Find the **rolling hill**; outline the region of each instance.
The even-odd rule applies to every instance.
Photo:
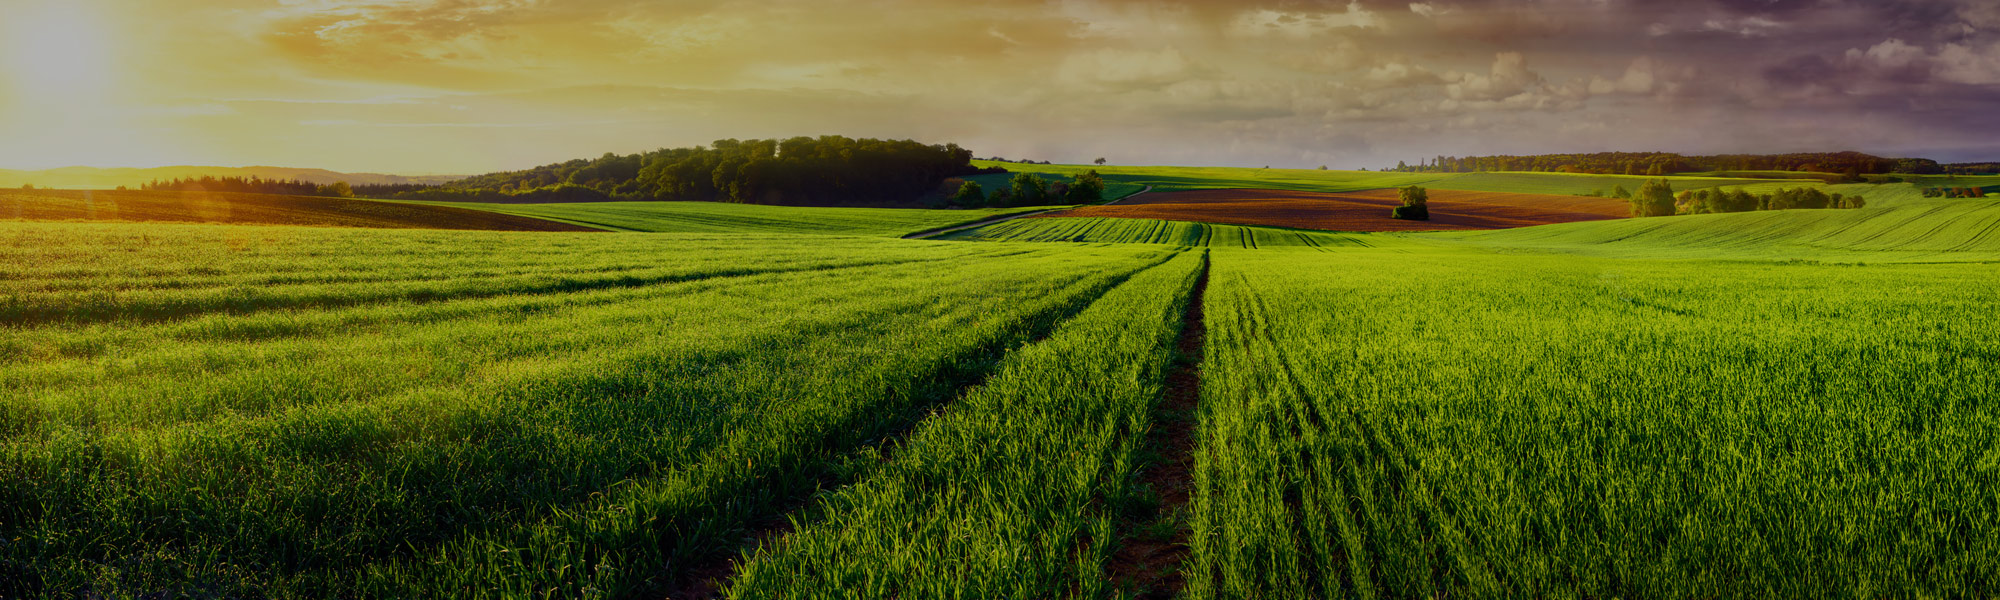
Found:
[[[25,185],[32,185],[38,188],[107,190],[123,186],[134,189],[151,181],[208,176],[246,178],[254,177],[269,180],[298,180],[321,185],[344,182],[354,185],[423,184],[442,184],[463,177],[454,175],[411,176],[363,173],[345,173],[321,169],[254,166],[250,167],[172,166],[153,168],[114,168],[70,167],[36,171],[0,170],[0,188],[19,188]]]

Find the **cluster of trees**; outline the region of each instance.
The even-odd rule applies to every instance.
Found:
[[[1070,182],[1050,182],[1037,175],[1025,173],[1017,174],[1011,179],[1009,188],[997,189],[989,196],[978,182],[960,180],[955,191],[948,199],[949,204],[970,208],[997,208],[1070,204],[1089,204],[1103,201],[1104,183],[1102,177],[1093,170],[1076,177]]]
[[[1940,169],[1936,162],[1925,159],[1889,159],[1851,151],[1835,153],[1804,153],[1773,155],[1735,155],[1691,156],[1656,152],[1640,153],[1612,152],[1588,154],[1514,155],[1461,157],[1441,156],[1422,160],[1415,166],[1400,161],[1393,172],[1462,173],[1486,171],[1526,171],[1657,176],[1686,172],[1729,171],[1796,171],[1841,174],[1854,179],[1864,174],[1899,173],[1917,173],[1930,169]]]
[[[1947,174],[1964,175],[1985,175],[2000,174],[2000,163],[1992,162],[1984,163],[1959,163],[1942,165],[1942,171]]]
[[[1005,170],[971,167],[972,153],[954,144],[930,145],[907,140],[853,139],[841,135],[770,140],[719,140],[708,146],[668,149],[632,155],[607,154],[595,160],[577,160],[520,171],[488,174],[453,182],[444,186],[394,194],[396,198],[496,202],[550,202],[612,200],[712,201],[765,204],[834,206],[849,205],[909,205],[933,193],[946,178]]]
[[[1428,221],[1430,217],[1427,205],[1428,195],[1426,189],[1418,186],[1411,186],[1399,189],[1401,205],[1393,209],[1391,215],[1392,219],[1424,221]]]
[[[268,180],[253,176],[248,178],[203,176],[198,178],[187,178],[168,180],[155,180],[140,186],[144,191],[194,191],[305,196],[387,198],[396,197],[421,198],[427,191],[439,188],[425,184],[379,184],[352,186],[345,182],[317,184],[299,180]]]
[[[355,193],[349,185],[344,182],[322,185],[296,180],[270,180],[254,177],[247,178],[202,176],[198,178],[180,178],[169,180],[155,180],[141,185],[141,189],[147,191],[195,191],[225,193],[242,193],[313,196],[353,197]]]
[[[1798,209],[1863,208],[1867,205],[1864,197],[1825,192],[1816,188],[1803,188],[1783,189],[1773,193],[1752,194],[1740,188],[1729,190],[1714,188],[1686,191],[1676,194],[1669,181],[1663,179],[1649,180],[1629,196],[1633,217],[1670,216],[1678,214],[1706,214]]]
[[[1931,187],[1922,189],[1922,197],[1931,198],[1983,198],[1987,195],[1983,188],[1955,187]]]

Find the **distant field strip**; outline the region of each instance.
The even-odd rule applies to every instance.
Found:
[[[1038,338],[1125,279],[1173,256],[1156,247],[1059,248],[788,236],[757,237],[554,235],[0,223],[10,301],[49,313],[65,306],[84,318],[48,318],[6,329],[0,340],[0,540],[0,596],[41,596],[85,590],[109,596],[137,596],[197,581],[215,595],[300,597],[516,596],[544,593],[646,595],[684,563],[734,549],[733,532],[811,493],[846,454],[914,422],[982,377],[1007,349]],[[428,297],[369,291],[439,277],[585,277],[615,267],[668,267],[726,262],[728,275],[653,284]],[[354,302],[296,303],[280,293],[267,310],[231,314],[232,296],[194,297],[183,308],[147,282],[173,282],[256,295],[268,268],[290,280],[331,281],[308,297],[358,296]],[[739,272],[765,263],[794,267],[767,272]]]
[[[1315,192],[1340,192],[1397,187],[1436,181],[1451,176],[1436,174],[1417,174],[1295,169],[1267,169],[1216,167],[1146,167],[1067,165],[1039,165],[975,161],[975,166],[988,167],[997,166],[1015,173],[1033,173],[1069,177],[1091,170],[1099,172],[1107,181],[1154,187],[1156,192],[1216,189],[1261,189]]]
[[[1992,440],[2000,436],[1999,372],[2000,342],[1990,332],[2000,313],[2000,265],[1908,265],[1865,268],[1521,256],[1337,254],[1216,250],[1207,311],[1209,325],[1188,598],[1980,596],[2000,587],[2000,486],[1991,474]]]
[[[795,207],[703,202],[621,202],[534,204],[453,203],[439,202],[409,204],[446,206],[559,221],[618,231],[678,233],[751,233],[814,234],[889,237],[986,220],[998,216],[1044,209],[1035,207],[967,210]]]
[[[1043,217],[1139,218],[1224,224],[1358,232],[1455,230],[1512,228],[1554,223],[1626,218],[1630,212],[1628,201],[1589,197],[1440,190],[1429,192],[1430,221],[1397,220],[1389,217],[1393,208],[1401,204],[1397,189],[1354,192],[1330,193],[1260,190],[1212,190],[1154,193],[1116,205],[1082,207],[1049,214]]]
[[[0,220],[169,222],[382,228],[520,231],[600,231],[596,228],[529,217],[460,208],[351,199],[252,194],[187,192],[0,190]]]
[[[1409,246],[1409,242],[1388,236],[1285,229],[1142,219],[1068,218],[1029,218],[1005,222],[943,236],[939,239],[967,241],[1056,242],[1127,244],[1157,244],[1192,247],[1272,248],[1297,247],[1325,249],[1344,248],[1395,248]]]
[[[1486,246],[1624,257],[1686,258],[1850,260],[1857,261],[2000,260],[2000,204],[1989,200],[1932,200],[1879,208],[1772,211],[1583,223],[1501,231],[1430,234],[1422,238],[1434,241],[1457,241]]]
[[[1636,190],[1647,181],[1662,178],[1669,180],[1677,191],[1725,186],[1769,184],[1770,180],[1670,176],[1666,177],[1652,176],[1595,175],[1539,172],[1492,172],[1449,175],[1426,186],[1436,189],[1533,194],[1578,195],[1602,192],[1608,196],[1617,187],[1623,186],[1628,192]]]

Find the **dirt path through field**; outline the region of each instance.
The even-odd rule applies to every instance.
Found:
[[[975,223],[916,233],[904,236],[903,239],[927,239],[956,232],[977,228],[1016,219],[1032,217],[1070,209],[1064,208],[1023,213],[1001,217]],[[1098,206],[1109,206],[1151,191],[1153,187],[1147,186],[1142,190],[1105,204]]]
[[[1203,302],[1211,268],[1207,256],[1188,300],[1183,325],[1176,343],[1178,356],[1165,381],[1165,396],[1155,411],[1147,443],[1158,455],[1154,463],[1142,468],[1140,480],[1158,496],[1159,503],[1150,522],[1124,523],[1124,535],[1106,567],[1113,581],[1119,582],[1145,600],[1166,600],[1176,597],[1183,587],[1182,568],[1188,554],[1186,522],[1182,511],[1188,502],[1192,485],[1193,454],[1196,444],[1197,407],[1199,399],[1206,332]]]

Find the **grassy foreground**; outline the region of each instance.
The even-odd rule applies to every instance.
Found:
[[[581,234],[0,222],[0,597],[663,597],[710,584],[729,597],[1474,597],[1967,597],[2000,588],[2000,475],[1995,475],[2000,304],[2000,211],[1989,201],[1933,201],[1865,209],[1707,215],[1451,234],[1337,234],[1140,220],[1024,219],[954,235],[971,243],[784,234]],[[1171,467],[1141,441],[1156,425],[1182,311],[1203,268],[1209,282],[1189,503],[1146,527],[1178,532],[1186,560],[1136,567],[1123,557],[1124,534],[1158,497],[1136,475]],[[1145,587],[1106,576],[1139,568],[1180,572],[1184,587]]]
[[[737,530],[777,514],[827,481],[839,458],[897,432],[979,380],[1008,349],[1038,338],[1122,279],[1168,257],[1156,248],[1051,249],[819,237],[460,234],[285,228],[35,224],[5,224],[0,237],[8,327],[0,341],[0,540],[0,596],[138,596],[157,592],[286,597],[496,597],[654,594],[690,562],[732,550]]]
[[[1999,380],[1989,366],[2000,350],[1987,325],[2000,318],[2000,266],[1964,264],[1848,267],[1455,254],[1374,255],[1217,250],[1207,310],[1210,325],[1188,574],[1190,598],[1337,597],[1944,597],[1985,595],[2000,582],[2000,489],[1990,442],[2000,432]]]

